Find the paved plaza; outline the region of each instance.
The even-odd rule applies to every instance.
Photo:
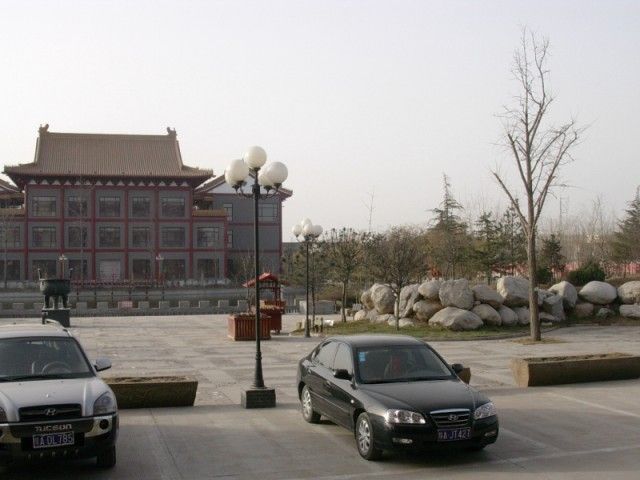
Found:
[[[306,424],[301,418],[295,383],[296,361],[320,342],[318,337],[307,339],[287,334],[302,317],[285,316],[283,334],[262,343],[265,384],[277,390],[277,409],[247,410],[240,408],[240,392],[252,383],[255,360],[255,342],[234,342],[227,338],[226,316],[196,315],[192,316],[76,318],[72,320],[74,334],[80,339],[91,357],[109,356],[114,366],[104,376],[169,375],[194,375],[199,381],[195,408],[122,410],[117,466],[111,471],[97,471],[92,461],[67,462],[56,469],[34,466],[0,472],[0,478],[197,479],[391,478],[470,479],[638,479],[640,464],[640,380],[523,389],[515,387],[509,368],[509,359],[515,356],[539,356],[613,352],[640,353],[640,327],[585,326],[559,329],[546,334],[557,342],[531,346],[511,340],[432,342],[436,349],[451,363],[462,363],[472,368],[472,384],[487,393],[498,407],[501,425],[500,439],[483,452],[386,456],[381,462],[367,462],[359,457],[352,434],[326,421],[319,425]]]

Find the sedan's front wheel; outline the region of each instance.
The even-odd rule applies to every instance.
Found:
[[[305,385],[303,389],[301,394],[302,410],[303,419],[309,423],[319,423],[321,415],[314,411],[312,401],[311,394],[309,388]]]
[[[373,430],[370,418],[366,412],[359,415],[356,424],[356,441],[359,454],[367,460],[376,460],[380,458],[382,454],[381,450],[375,447]]]

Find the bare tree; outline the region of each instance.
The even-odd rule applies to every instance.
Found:
[[[576,128],[576,123],[573,119],[558,126],[548,124],[549,110],[554,100],[548,85],[549,73],[547,62],[549,43],[547,39],[540,40],[536,35],[525,28],[522,32],[521,45],[514,53],[513,72],[520,91],[516,98],[515,106],[506,108],[502,116],[506,146],[511,154],[521,181],[520,188],[507,186],[506,177],[496,169],[491,172],[515,209],[521,222],[527,238],[527,249],[529,280],[529,300],[531,319],[531,338],[538,342],[541,338],[536,287],[537,282],[536,273],[537,268],[536,251],[536,228],[548,195],[551,189],[558,184],[559,169],[572,160],[571,151],[578,141],[582,130]],[[526,201],[519,203],[520,193]]]

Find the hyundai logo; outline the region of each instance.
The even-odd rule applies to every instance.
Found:
[[[455,414],[451,414],[448,416],[448,420],[454,422],[452,421],[457,421],[459,417]]]
[[[47,416],[51,417],[56,415],[56,413],[57,413],[55,408],[47,408],[44,412],[46,416]]]

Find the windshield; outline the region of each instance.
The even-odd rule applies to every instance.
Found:
[[[375,383],[402,382],[447,379],[453,376],[447,365],[426,345],[396,345],[398,346],[365,347],[357,350],[357,368],[361,383]]]
[[[94,376],[91,368],[78,344],[73,338],[41,337],[0,339],[0,382],[47,379],[76,378]]]

